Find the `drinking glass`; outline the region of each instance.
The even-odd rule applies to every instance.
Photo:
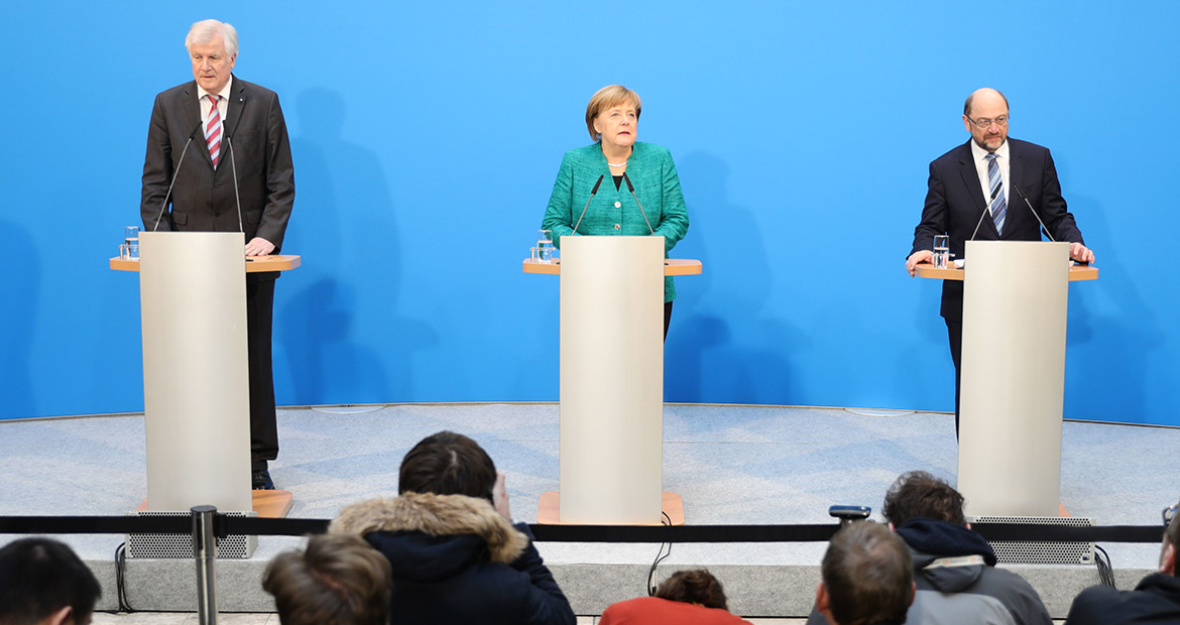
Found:
[[[935,268],[940,269],[947,269],[949,261],[949,235],[936,235],[934,238],[934,255],[932,261]]]

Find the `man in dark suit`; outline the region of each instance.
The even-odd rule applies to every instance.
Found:
[[[263,256],[279,252],[294,200],[293,166],[285,123],[276,93],[232,76],[238,49],[236,29],[213,19],[193,24],[185,41],[195,80],[157,94],[151,118],[142,182],[141,212],[146,230],[242,232],[245,256]],[[271,360],[273,293],[277,272],[247,274],[247,325],[249,360],[252,481],[254,489],[274,489],[267,463],[278,456],[278,444]],[[175,175],[174,186],[165,206],[167,191]]]
[[[1086,246],[1062,195],[1053,159],[1047,148],[1023,141],[1008,138],[1009,107],[1006,97],[997,90],[985,88],[974,92],[966,99],[962,121],[972,139],[941,156],[930,164],[928,191],[920,222],[916,228],[911,253],[906,262],[906,270],[914,277],[919,263],[931,262],[934,235],[949,234],[951,253],[958,259],[964,258],[967,240],[1041,241],[1039,218],[1054,240],[1070,242],[1070,258],[1080,262],[1094,262],[1094,255]],[[940,313],[947,326],[952,358],[956,372],[956,433],[958,428],[962,323],[963,282],[944,280]],[[1024,204],[1026,196],[1036,215]]]

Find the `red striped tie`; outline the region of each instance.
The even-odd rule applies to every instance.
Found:
[[[205,135],[213,166],[216,170],[219,160],[222,124],[218,104],[220,96],[212,94],[207,95],[211,103],[211,107],[208,120],[205,125]]]

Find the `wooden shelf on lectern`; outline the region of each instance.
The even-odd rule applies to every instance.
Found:
[[[665,259],[665,276],[690,275],[698,275],[702,273],[702,261],[691,259]],[[545,263],[526,258],[522,263],[523,273],[560,275],[560,258],[550,263]]]
[[[928,263],[917,264],[917,276],[923,278],[962,281],[965,273],[963,269],[955,268],[938,269]],[[1074,264],[1070,266],[1069,282],[1077,281],[1096,280],[1099,276],[1099,269],[1095,266]]]
[[[301,265],[301,257],[297,255],[273,255],[269,256],[250,257],[245,264],[245,273],[283,271],[294,269]],[[109,260],[111,270],[139,272],[139,260],[124,260],[116,257]]]
[[[252,490],[252,508],[259,518],[285,518],[291,509],[294,497],[290,491],[280,490]],[[136,509],[137,512],[148,511],[148,501],[146,497]]]
[[[538,506],[537,523],[547,525],[561,525],[559,507],[559,492],[553,491],[544,493],[540,496]],[[672,525],[685,525],[683,502],[680,495],[668,492],[662,492],[661,510],[667,514]],[[649,525],[661,525],[664,523],[653,523]]]

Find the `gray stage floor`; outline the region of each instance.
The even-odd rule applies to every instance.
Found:
[[[837,503],[873,506],[875,519],[886,487],[902,472],[920,468],[954,481],[957,455],[951,414],[783,407],[669,405],[665,407],[664,488],[682,495],[688,524],[826,523],[828,506]],[[404,453],[422,437],[446,428],[472,436],[487,449],[506,476],[514,518],[534,522],[539,495],[558,488],[558,407],[554,404],[419,404],[398,406],[280,410],[281,454],[270,471],[278,487],[294,493],[292,517],[331,518],[348,502],[396,494],[397,468]],[[121,415],[0,422],[0,515],[119,515],[136,507],[146,493],[143,415]],[[1157,524],[1161,509],[1178,498],[1180,488],[1170,464],[1180,450],[1180,429],[1068,422],[1064,426],[1061,500],[1072,515],[1093,517],[1098,524]],[[810,604],[824,543],[678,545],[660,567],[660,577],[685,566],[707,565],[726,583],[735,611],[751,616],[796,616]],[[539,547],[581,614],[594,614],[610,601],[640,595],[657,546],[545,543]],[[219,582],[231,584],[238,574],[242,588],[221,593],[223,610],[271,610],[252,587],[262,566],[278,552],[299,545],[299,538],[263,538],[251,563],[219,563]],[[1092,567],[1025,567],[1013,567],[1034,582],[1057,618],[1079,588],[1098,580]],[[184,601],[164,600],[165,590],[136,592],[137,578],[159,584],[170,563],[135,561],[129,568],[129,593],[147,609],[188,610]],[[1124,589],[1157,563],[1158,546],[1106,544]],[[123,536],[81,535],[64,537],[102,576],[111,572],[113,555]],[[171,592],[183,594],[192,583],[190,562],[181,568]],[[104,603],[114,601],[113,573],[105,582]],[[0,544],[15,537],[0,534]]]

